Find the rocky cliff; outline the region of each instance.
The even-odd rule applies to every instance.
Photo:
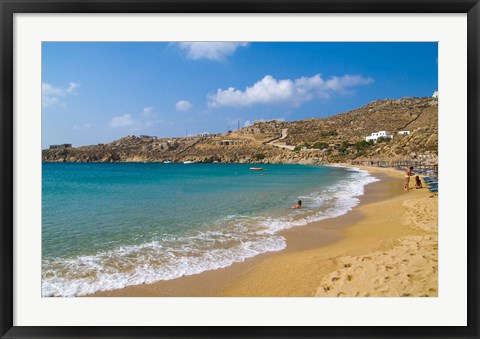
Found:
[[[404,160],[419,156],[436,157],[438,146],[438,100],[431,98],[406,98],[395,100],[378,100],[357,109],[330,117],[289,122],[273,121],[256,123],[252,126],[242,128],[237,131],[221,135],[210,135],[199,137],[160,139],[149,137],[128,136],[110,143],[74,148],[49,149],[42,152],[43,162],[161,162],[165,161],[180,162],[186,161],[205,162],[274,163],[318,163],[387,160]],[[385,139],[373,144],[365,142],[366,136],[379,131],[389,131],[394,135],[393,139]],[[398,131],[409,131],[409,135],[399,135]]]

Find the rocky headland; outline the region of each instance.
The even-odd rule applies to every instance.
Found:
[[[47,162],[178,162],[191,161],[195,162],[254,163],[298,163],[302,164],[343,163],[375,161],[403,161],[415,158],[423,158],[436,159],[438,152],[438,98],[405,98],[396,100],[377,100],[357,109],[325,118],[318,118],[287,122],[278,121],[256,122],[251,126],[224,134],[211,134],[179,138],[160,138],[148,136],[128,136],[106,144],[77,147],[60,147],[42,151],[42,161]],[[379,131],[390,131],[393,135],[393,139],[382,139],[374,143],[364,141],[366,136]],[[409,131],[407,135],[397,134],[401,131]]]

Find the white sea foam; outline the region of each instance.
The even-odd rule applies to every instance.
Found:
[[[98,291],[122,288],[131,285],[147,284],[162,280],[169,280],[210,270],[226,267],[232,264],[268,251],[279,251],[286,247],[285,238],[278,236],[264,236],[250,237],[246,234],[228,234],[216,232],[206,232],[194,237],[177,237],[162,245],[156,241],[136,246],[120,247],[113,251],[100,253],[90,256],[84,256],[68,259],[50,259],[44,260],[42,272],[42,295],[46,297],[51,296],[61,296],[70,297],[90,294]],[[221,246],[228,242],[232,245],[225,248]]]
[[[312,222],[340,216],[348,212],[359,203],[359,197],[364,194],[364,187],[368,184],[378,181],[378,179],[372,176],[366,171],[355,168],[345,168],[352,173],[350,177],[324,190],[300,197],[303,201],[303,205],[311,209],[319,209],[316,213],[310,214],[302,218],[296,218],[298,211],[293,212],[291,215],[280,218],[266,218],[261,222],[266,228],[256,232],[260,234],[264,233],[275,234],[282,230],[297,226],[302,226]]]
[[[51,296],[60,296],[71,297],[85,295],[101,291],[123,288],[127,286],[152,283],[163,280],[169,280],[210,270],[226,267],[262,253],[283,250],[286,246],[285,238],[276,234],[280,231],[292,227],[305,225],[310,222],[336,217],[346,213],[359,203],[358,197],[364,194],[364,186],[378,180],[365,171],[353,168],[346,168],[351,172],[347,178],[323,190],[301,197],[305,207],[301,210],[293,210],[287,216],[277,217],[248,217],[237,215],[228,216],[219,222],[217,229],[198,233],[190,236],[165,236],[160,239],[139,245],[131,246],[122,246],[110,251],[103,252],[93,255],[70,258],[56,258],[44,259],[42,267],[42,295],[46,297]]]

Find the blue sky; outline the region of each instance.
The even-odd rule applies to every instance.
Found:
[[[183,43],[43,42],[42,47],[42,147],[47,149],[50,144],[71,143],[75,146],[106,143],[130,134],[144,134],[165,137],[192,135],[205,132],[224,133],[229,129],[236,129],[239,120],[242,127],[258,120],[279,119],[290,121],[316,117],[325,117],[357,108],[376,99],[431,96],[438,87],[437,43],[252,43],[227,42]]]

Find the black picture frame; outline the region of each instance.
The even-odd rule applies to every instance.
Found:
[[[480,126],[479,121],[480,85],[479,58],[479,27],[480,7],[479,0],[314,0],[265,0],[253,1],[199,0],[103,0],[97,1],[35,0],[0,0],[1,40],[0,62],[1,66],[1,147],[0,151],[1,175],[0,183],[1,193],[0,214],[1,218],[0,305],[0,335],[4,338],[96,338],[117,337],[121,338],[236,337],[244,338],[295,337],[351,338],[362,337],[408,337],[479,338],[478,274],[479,270],[479,211],[478,207]],[[468,137],[468,207],[468,325],[463,327],[313,327],[108,327],[30,327],[13,326],[13,229],[14,225],[13,214],[13,180],[14,176],[13,159],[14,154],[13,133],[13,18],[15,13],[467,13],[468,66]]]

